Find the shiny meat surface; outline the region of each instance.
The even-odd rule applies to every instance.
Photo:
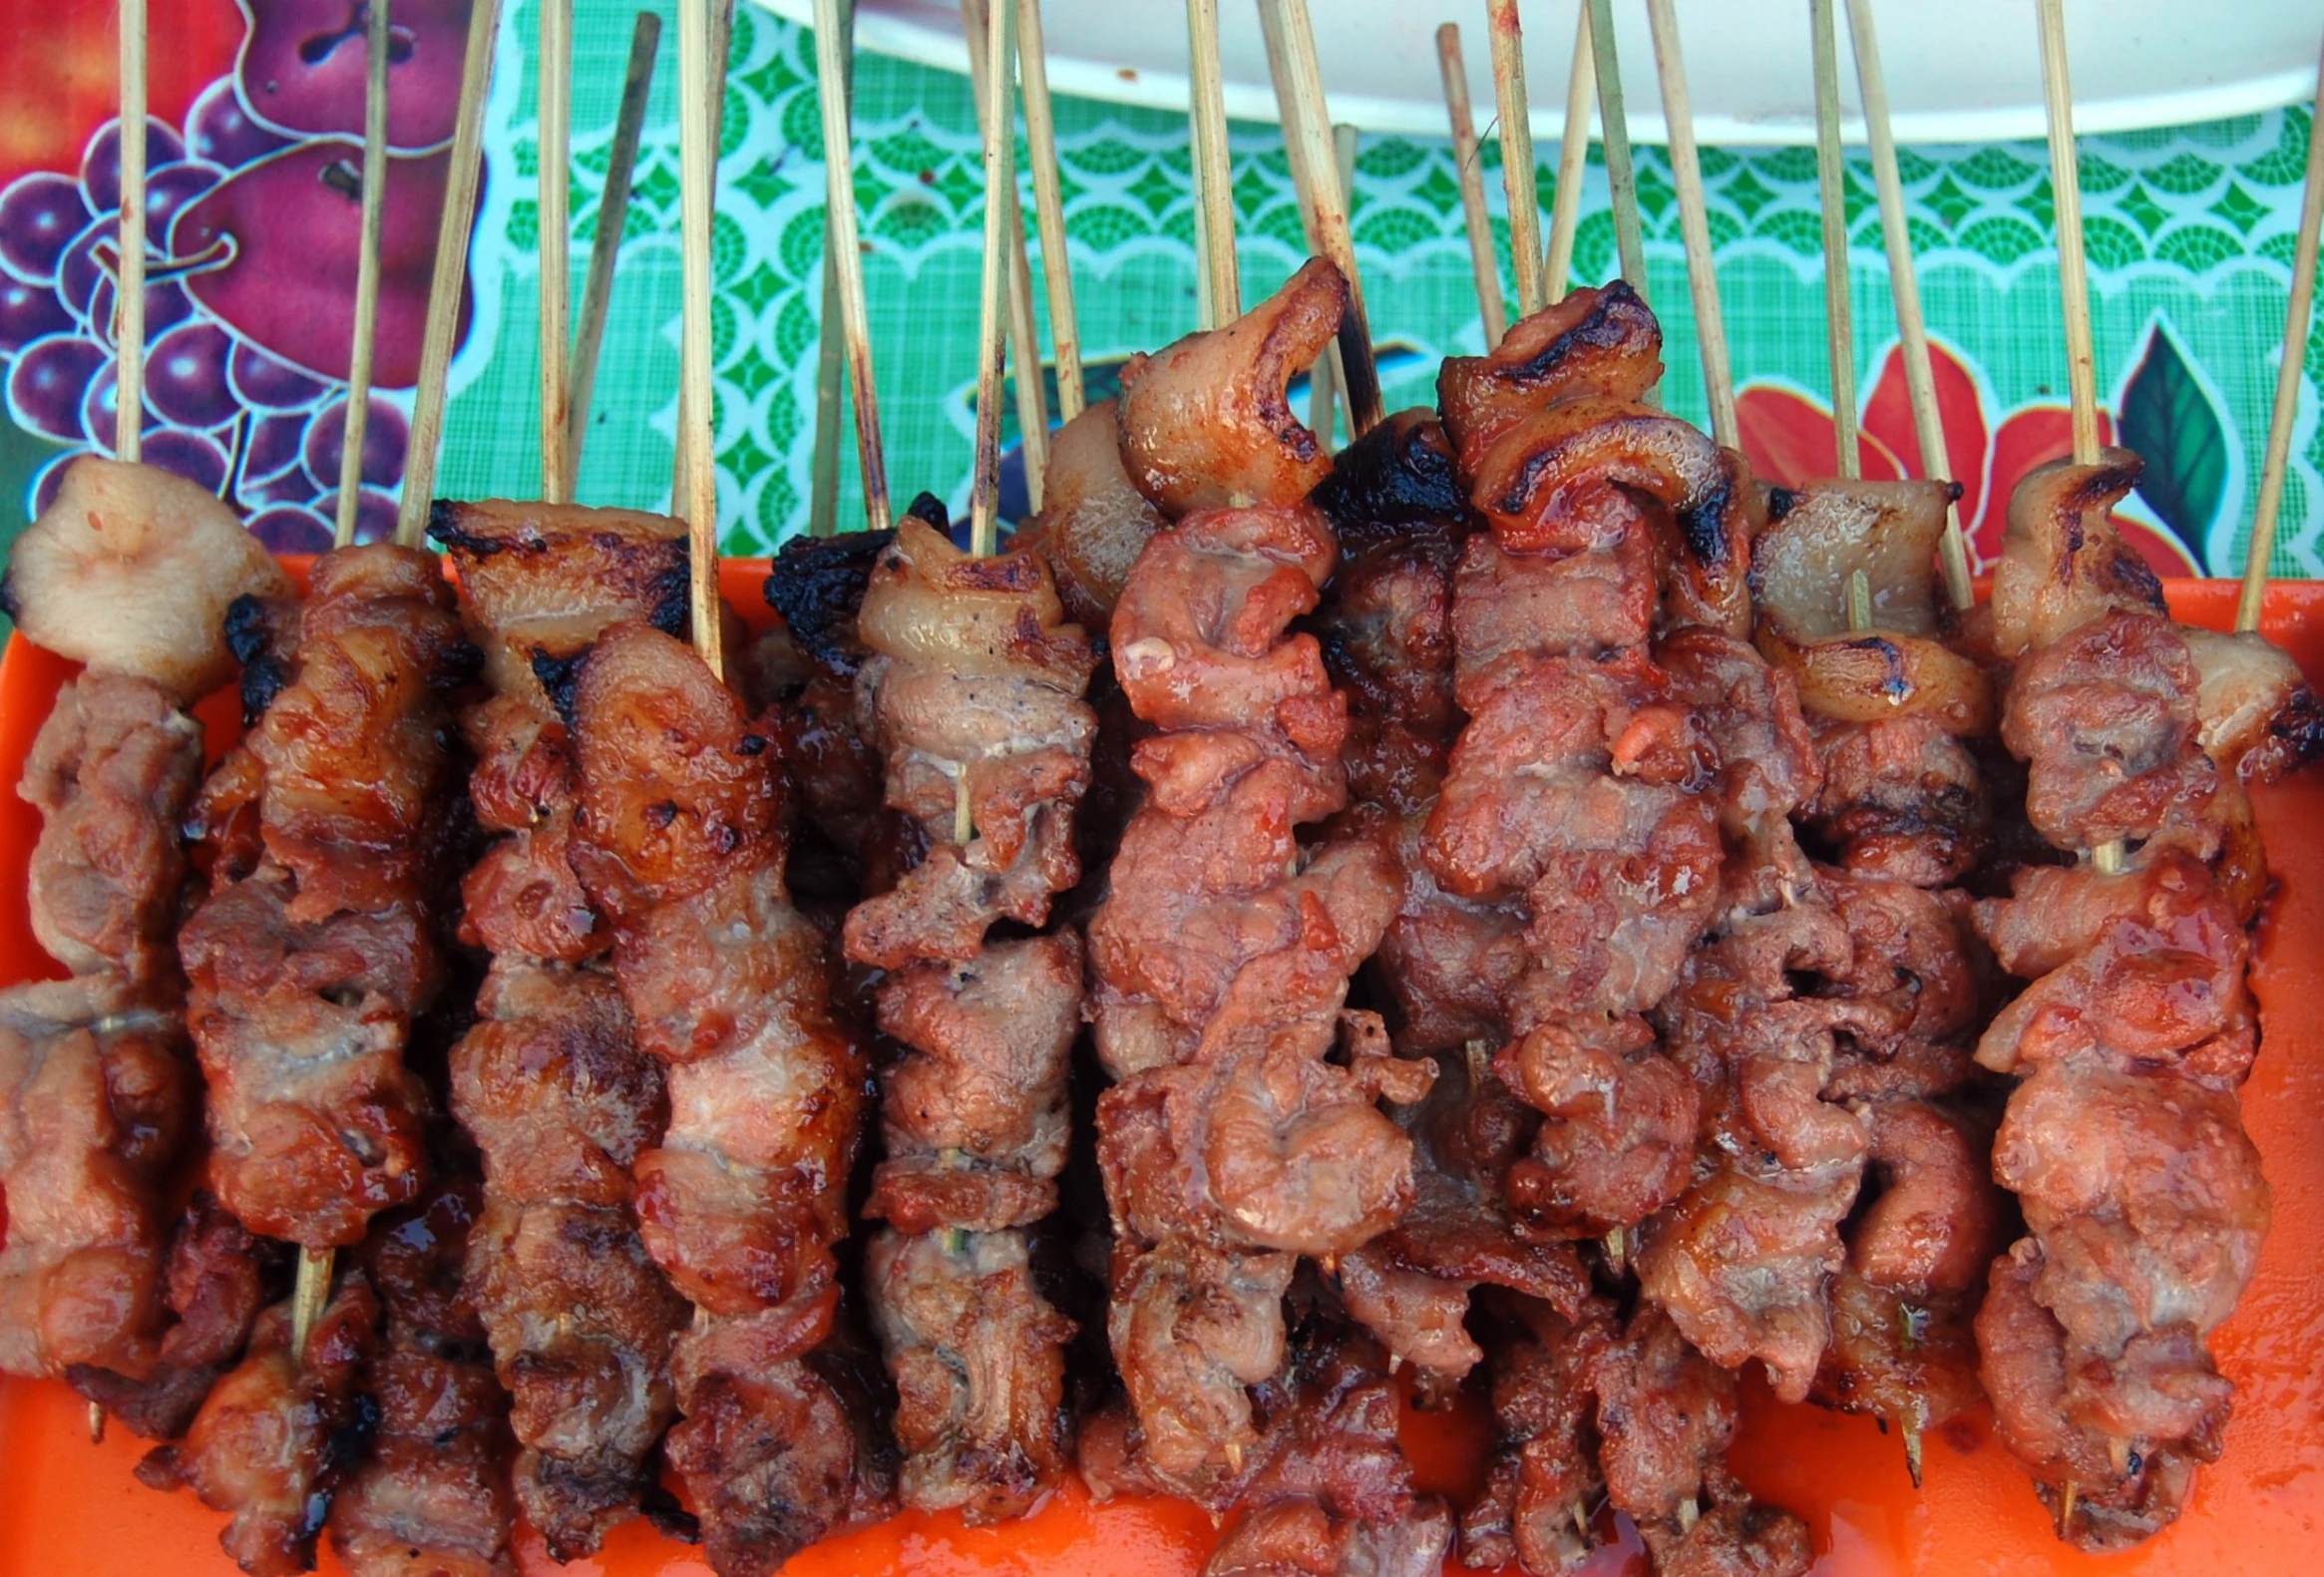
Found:
[[[1817,642],[1850,633],[1849,585],[1853,574],[1865,576],[1871,627],[1904,636],[1933,636],[1939,628],[1937,550],[1958,485],[1921,481],[1825,480],[1806,483],[1752,545],[1751,580],[1758,618],[1799,642]]]
[[[1866,1010],[1844,1000],[1799,995],[1794,984],[1803,978],[1845,976],[1851,964],[1851,937],[1823,894],[1811,889],[1788,906],[1737,919],[1692,958],[1686,977],[1660,1008],[1672,1057],[1689,1068],[1704,1096],[1704,1128],[1696,1179],[1683,1198],[1647,1226],[1639,1267],[1642,1288],[1701,1353],[1727,1369],[1762,1362],[1779,1399],[1804,1399],[1830,1337],[1826,1285],[1845,1257],[1837,1229],[1855,1200],[1869,1138],[1859,1117],[1821,1098],[1836,1059],[1835,1032],[1860,1018]]]
[[[1016,549],[1035,551],[1050,565],[1067,615],[1088,627],[1103,629],[1143,546],[1169,523],[1132,481],[1124,465],[1117,400],[1095,402],[1051,435],[1041,514],[1018,531]]]
[[[2001,559],[1994,569],[1991,608],[1993,648],[2004,659],[2016,659],[2031,650],[2056,644],[2074,630],[2110,612],[2166,614],[2159,581],[2138,554],[2124,543],[2109,521],[2112,507],[2130,492],[2144,463],[2129,450],[2109,448],[2092,467],[2059,460],[2033,470],[2020,481],[2010,499]]]
[[[194,1120],[194,1097],[178,1014],[145,1005],[118,977],[105,975],[19,986],[0,993],[0,1186],[6,1201],[5,1249],[0,1249],[0,1373],[56,1378],[76,1365],[114,1371],[132,1381],[146,1379],[156,1362],[164,1308],[163,1276],[168,1234],[162,1175]]]
[[[453,812],[461,768],[445,695],[469,679],[475,663],[434,557],[417,551],[377,545],[340,550],[316,560],[299,619],[293,674],[243,740],[258,780],[255,801],[263,862],[244,879],[220,883],[180,932],[180,952],[192,986],[187,1017],[208,1080],[212,1173],[221,1202],[254,1231],[317,1248],[357,1243],[371,1214],[412,1199],[421,1181],[420,1113],[425,1099],[402,1056],[412,1019],[432,1002],[443,969],[435,928],[467,819]]]
[[[1348,1063],[1330,1060],[1352,972],[1373,951],[1397,905],[1393,872],[1380,845],[1351,842],[1305,859],[1293,829],[1343,808],[1345,703],[1330,687],[1314,638],[1284,635],[1290,620],[1312,608],[1337,557],[1329,527],[1313,510],[1260,509],[1200,513],[1153,541],[1117,606],[1112,633],[1117,673],[1139,717],[1159,730],[1138,744],[1133,763],[1150,788],[1113,865],[1110,897],[1089,926],[1098,1049],[1118,1083],[1100,1099],[1098,1148],[1117,1235],[1110,1335],[1142,1431],[1146,1467],[1181,1491],[1213,1496],[1258,1435],[1244,1387],[1271,1374],[1284,1348],[1279,1298],[1299,1255],[1337,1256],[1390,1226],[1412,1200],[1410,1143],[1374,1103],[1418,1099],[1433,1069],[1392,1059],[1375,1016],[1347,1014]]]
[[[1397,1437],[1397,1400],[1376,1346],[1318,1317],[1303,1325],[1286,1374],[1261,1388],[1265,1434],[1238,1474],[1242,1481],[1204,1577],[1433,1577],[1442,1570],[1453,1527],[1442,1500],[1418,1492]]]
[[[140,1466],[139,1475],[150,1487],[189,1487],[210,1510],[230,1513],[218,1543],[249,1577],[282,1577],[312,1569],[315,1544],[333,1499],[368,1434],[370,1410],[362,1399],[364,1377],[375,1343],[380,1304],[360,1274],[348,1274],[310,1330],[304,1348],[291,1352],[288,1305],[279,1305],[262,1315],[243,1361],[214,1385],[180,1445],[158,1447]]]
[[[672,1364],[682,1420],[665,1447],[698,1512],[711,1564],[725,1577],[769,1572],[793,1550],[879,1507],[839,1396],[808,1361],[830,1330],[831,1245],[846,1231],[844,1190],[858,1149],[865,1076],[861,1051],[830,1016],[830,967],[822,939],[786,899],[775,763],[736,700],[688,647],[645,624],[624,621],[605,630],[581,666],[571,715],[581,782],[573,860],[590,899],[615,927],[613,971],[644,1050],[665,1064],[670,1118],[659,1144],[636,1159],[637,1213],[646,1248],[697,1312]]]
[[[206,1193],[195,1192],[178,1223],[167,1266],[166,1301],[174,1321],[163,1331],[156,1361],[142,1380],[109,1370],[87,1367],[69,1368],[65,1377],[75,1388],[141,1437],[167,1441],[185,1433],[213,1384],[240,1357],[261,1311],[288,1287],[287,1258],[279,1244],[253,1237]]]
[[[202,771],[202,729],[150,680],[88,671],[67,683],[33,743],[18,793],[44,815],[43,829],[31,858],[28,903],[34,935],[49,955],[75,975],[116,972],[138,989],[173,998],[182,987],[172,937],[183,906],[188,869],[177,835]]]
[[[1061,1480],[1069,1458],[1070,1420],[1064,1401],[1064,1348],[1076,1329],[1053,1309],[1035,1285],[1023,1230],[882,1231],[871,1240],[866,1265],[867,1296],[899,1394],[894,1432],[905,1455],[898,1488],[905,1503],[923,1510],[959,1509],[970,1526],[1018,1515],[1031,1508]]]
[[[353,1577],[514,1577],[516,1564],[511,1544],[516,1507],[509,1483],[508,1397],[495,1379],[475,1307],[462,1285],[479,1189],[472,1178],[437,1183],[420,1201],[377,1222],[359,1257],[385,1311],[385,1331],[365,1385],[377,1414],[365,1455],[331,1501],[328,1527],[332,1546]]]
[[[865,1209],[906,1232],[923,1233],[950,1226],[989,1232],[1036,1222],[1054,1207],[1055,1178],[1065,1164],[1068,1140],[1065,1089],[1069,1052],[1080,1025],[1082,954],[1071,932],[991,945],[967,965],[921,964],[894,978],[879,995],[880,1027],[908,1049],[882,1076],[886,1158],[876,1172],[873,1200]]]
[[[1628,401],[1640,400],[1661,378],[1661,329],[1645,302],[1627,282],[1618,280],[1602,288],[1578,288],[1552,306],[1519,320],[1486,357],[1446,357],[1439,372],[1437,390],[1444,426],[1465,471],[1473,473],[1497,441],[1531,414],[1556,401],[1596,396]]]
[[[1188,335],[1152,355],[1133,355],[1121,370],[1117,421],[1123,467],[1134,486],[1168,519],[1227,505],[1298,505],[1332,468],[1325,444],[1294,417],[1285,392],[1291,379],[1311,366],[1336,332],[1349,301],[1349,284],[1330,261],[1312,257],[1271,297],[1220,328]]]
[[[2101,1553],[2132,1546],[2178,1516],[2199,1462],[2215,1459],[2233,1394],[2204,1345],[2249,1284],[2273,1203],[2235,1093],[2257,1047],[2243,919],[2246,897],[2202,863],[2220,832],[2204,815],[2220,782],[2240,788],[2197,744],[2199,679],[2185,639],[2157,613],[2109,607],[2081,622],[2028,620],[2033,645],[2013,677],[2004,737],[2029,764],[2029,813],[2052,842],[2084,848],[2124,831],[2164,831],[2111,872],[2098,863],[2021,869],[2009,898],[1980,904],[1977,923],[2005,971],[2032,983],[1985,1029],[1977,1060],[2020,1077],[1994,1143],[1994,1177],[2016,1195],[2029,1232],[1995,1263],[1977,1325],[1982,1374],[2002,1438],[2027,1466],[2068,1541]],[[2013,534],[2023,505],[2059,476],[2036,473],[2013,502]],[[2076,552],[2104,559],[2112,534],[2088,530]]]
[[[634,1160],[659,1134],[664,1107],[660,1066],[638,1052],[626,1007],[609,977],[505,955],[497,960],[478,1001],[479,1021],[452,1051],[453,1110],[483,1151],[487,1185],[481,1213],[468,1237],[467,1282],[503,1382],[513,1399],[510,1421],[520,1445],[514,1486],[530,1522],[568,1559],[591,1551],[607,1528],[630,1514],[650,1480],[649,1453],[676,1411],[667,1370],[669,1348],[687,1313],[646,1253],[630,1206]]]
[[[1597,1463],[1596,1402],[1591,1370],[1620,1336],[1608,1310],[1594,1302],[1570,1321],[1535,1303],[1517,1302],[1512,1309],[1518,1328],[1495,1349],[1491,1384],[1494,1436],[1482,1495],[1461,1513],[1459,1549],[1465,1566],[1492,1571],[1512,1566],[1535,1577],[1563,1577],[1586,1561],[1597,1547],[1590,1516],[1606,1490]]]
[[[886,802],[918,821],[930,845],[924,861],[903,875],[894,891],[860,903],[848,916],[848,957],[891,970],[920,959],[972,960],[989,925],[1002,918],[1037,927],[1047,918],[1050,896],[1078,882],[1071,816],[1087,785],[1096,716],[1081,696],[1098,657],[1078,626],[1065,623],[1052,581],[1039,557],[1022,553],[972,560],[922,522],[907,517],[874,571],[858,625],[873,654],[857,677],[858,727],[886,760]],[[962,839],[958,816],[965,802],[972,836]]]
[[[460,502],[438,500],[432,508],[427,532],[459,570],[462,607],[485,662],[485,676],[495,693],[546,712],[550,701],[533,669],[537,652],[562,660],[581,650],[607,624],[623,618],[645,620],[670,633],[681,633],[687,617],[688,556],[684,521],[632,511],[503,500]]]
[[[498,836],[465,879],[462,934],[495,956],[476,1004],[477,1022],[449,1053],[452,1109],[482,1150],[485,1186],[473,1229],[464,1231],[466,1293],[510,1399],[514,1496],[558,1560],[591,1555],[608,1529],[632,1515],[653,1481],[652,1451],[677,1412],[668,1356],[689,1312],[646,1251],[634,1210],[634,1167],[668,1120],[662,1065],[641,1050],[628,1006],[602,961],[614,938],[574,869],[580,769],[568,719],[579,658],[611,622],[633,618],[670,630],[685,617],[687,562],[681,523],[611,510],[494,503],[438,506],[431,528],[461,570],[462,609],[495,693],[471,706],[462,720],[478,762],[469,784],[480,827]]]

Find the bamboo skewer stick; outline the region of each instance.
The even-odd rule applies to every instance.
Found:
[[[712,155],[709,188],[712,197],[714,225],[717,167],[722,140],[723,116],[733,14],[737,0],[712,0],[709,37],[709,59],[718,63],[708,87],[712,136]],[[681,383],[678,395],[671,494],[673,512],[682,513],[679,502],[686,490],[690,464],[686,440],[691,428],[687,404],[691,391]]]
[[[1262,2],[1258,8],[1287,160],[1307,246],[1311,254],[1320,255],[1323,247],[1317,225],[1311,180],[1300,139],[1294,134],[1295,96],[1290,76],[1289,49],[1284,37],[1282,11],[1277,6]]]
[[[2101,448],[2094,347],[2080,202],[2078,162],[2073,125],[2072,96],[2061,0],[2038,0],[2037,7],[2052,169],[2052,184],[2060,269],[2061,302],[2067,348],[2075,464],[2097,464]]]
[[[353,544],[359,510],[363,452],[367,436],[369,399],[375,355],[381,244],[385,201],[390,0],[372,0],[367,18],[365,131],[361,181],[361,221],[353,333],[333,543],[335,549]]]
[[[1349,306],[1339,331],[1342,360],[1341,375],[1349,397],[1352,437],[1360,437],[1383,419],[1381,400],[1346,199],[1336,180],[1316,179],[1326,172],[1336,176],[1326,100],[1306,0],[1260,0],[1263,16],[1270,7],[1278,12],[1291,114],[1287,132],[1299,141],[1298,159],[1307,162],[1315,197],[1318,249],[1341,269],[1349,285]]]
[[[148,36],[146,0],[121,0],[119,15],[119,234],[115,306],[117,354],[115,456],[132,464],[141,460],[146,326],[145,296],[147,205],[147,149],[146,145]]]
[[[1669,133],[1669,147],[1712,432],[1717,442],[1728,448],[1740,447],[1740,428],[1708,219],[1707,204],[1674,0],[1647,0]]]
[[[842,301],[842,271],[837,257],[835,229],[827,223],[816,385],[816,422],[811,464],[810,536],[825,539],[837,534],[840,485],[840,452],[848,363]],[[853,60],[855,0],[838,0],[836,24],[843,42],[841,99],[852,122]]]
[[[1577,7],[1576,41],[1569,80],[1549,235],[1543,269],[1545,305],[1561,300],[1570,288],[1572,254],[1586,170],[1591,111],[1597,88],[1589,8],[1586,2]]]
[[[987,66],[981,86],[982,168],[986,195],[978,346],[976,427],[970,509],[972,553],[981,558],[996,550],[1000,407],[1006,366],[1007,206],[1001,196],[1014,187],[1011,93],[1014,7],[1004,2],[990,6],[986,21],[984,50]]]
[[[457,331],[481,165],[483,120],[498,34],[501,0],[474,0],[466,43],[462,84],[431,285],[395,540],[400,546],[420,546],[433,500],[445,408],[448,375]]]
[[[1612,201],[1613,216],[1621,274],[1643,298],[1648,294],[1636,183],[1610,0],[1585,0],[1598,94],[1602,142]]]
[[[662,28],[657,14],[642,10],[636,16],[604,182],[600,192],[596,221],[571,363],[564,498],[575,498],[591,410],[594,381],[618,254],[625,228],[635,167]]]
[[[570,391],[570,226],[573,36],[573,0],[540,0],[538,208],[542,485],[544,503],[570,503],[569,466],[567,456]]]
[[[1220,56],[1217,0],[1186,0],[1190,53],[1190,126],[1200,260],[1207,286],[1201,328],[1215,328],[1242,315],[1235,239],[1235,212]]]
[[[867,530],[888,530],[892,519],[881,437],[853,183],[849,174],[852,143],[848,97],[850,32],[840,21],[841,0],[816,0],[815,31],[826,176],[828,243],[826,266],[837,270],[850,390],[854,405]]]
[[[1838,477],[1853,480],[1862,476],[1855,381],[1848,243],[1844,201],[1844,157],[1841,138],[1836,28],[1832,0],[1809,0],[1815,86],[1819,201],[1824,259],[1824,296]]]
[[[681,509],[688,524],[693,644],[713,673],[724,674],[717,578],[718,513],[713,425],[714,402],[711,320],[712,298],[712,238],[717,128],[713,115],[710,75],[725,63],[713,56],[711,0],[680,0],[678,51],[681,172],[680,183],[682,285],[681,386],[682,449],[687,462]]]
[[[2324,123],[2324,60],[2320,64],[2304,191],[2287,306],[2285,336],[2273,399],[2270,425],[2234,626],[2240,632],[2258,628],[2275,538],[2313,308],[2314,283],[2318,265],[2320,227],[2324,227],[2324,137],[2312,129]]]
[[[1899,347],[1924,478],[1949,481],[1951,466],[1935,392],[1932,360],[1922,310],[1871,0],[1847,0],[1848,16],[1899,335]],[[1975,602],[1966,545],[1956,505],[1949,505],[1938,555],[1949,597],[1955,609],[1967,609]]]
[[[1050,316],[1050,338],[1055,360],[1059,419],[1069,423],[1085,409],[1086,401],[1057,154],[1053,111],[1045,70],[1045,47],[1039,0],[1017,0],[1019,91],[1022,100],[1043,271]]]
[[[1507,199],[1517,311],[1520,317],[1532,315],[1544,305],[1539,199],[1534,159],[1518,0],[1488,0],[1487,11],[1505,193]]]
[[[1311,391],[1309,425],[1329,451],[1335,444],[1335,408],[1345,411],[1346,404],[1341,349],[1337,341],[1327,344],[1311,370]],[[1335,165],[1342,193],[1352,193],[1358,134],[1355,126],[1343,122],[1333,127]]]
[[[1048,429],[1045,393],[1040,376],[1041,358],[1029,260],[1013,170],[1013,120],[1001,130],[1011,149],[1011,180],[997,196],[1005,244],[1007,328],[1013,359],[1020,372],[1013,384],[1029,503],[1036,512],[1041,506],[1041,487],[1046,470]],[[984,83],[987,69],[987,0],[963,0],[963,15],[980,131],[985,98]]]
[[[2079,173],[2072,114],[2072,96],[2061,0],[2036,0],[2052,170],[2052,183],[2060,271],[2060,294],[2067,349],[2075,465],[2088,466],[2099,463],[2101,449],[2094,349],[2079,195]],[[2091,850],[2093,866],[2103,874],[2122,870],[2126,852],[2122,840],[2109,840]],[[2070,1480],[2066,1496],[2071,1500],[2075,1488]],[[2071,1521],[2070,1504],[2064,1520]]]
[[[1435,38],[1466,230],[1477,291],[1484,346],[1489,352],[1508,330],[1506,304],[1500,284],[1496,251],[1482,181],[1480,153],[1457,23],[1447,22],[1438,27]]]

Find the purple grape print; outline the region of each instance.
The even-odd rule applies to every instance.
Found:
[[[76,450],[59,455],[45,464],[35,476],[29,489],[28,516],[36,516],[46,509],[54,499],[67,469],[86,452]]]
[[[228,374],[233,391],[244,404],[264,409],[285,410],[310,406],[324,393],[326,385],[245,343],[236,343],[229,358]]]
[[[218,168],[205,164],[189,162],[175,165],[150,174],[147,189],[147,233],[151,245],[167,252],[170,225],[185,206],[216,185],[222,174]]]
[[[186,428],[208,429],[229,421],[240,410],[225,373],[232,342],[222,329],[207,320],[196,320],[172,329],[153,342],[148,351],[145,397],[150,407],[165,420]]]
[[[367,485],[389,487],[401,480],[409,427],[402,411],[375,398],[369,402],[361,480]],[[325,407],[307,425],[304,450],[304,469],[320,490],[335,491],[339,481],[348,404],[343,398]]]
[[[293,507],[277,507],[265,510],[248,520],[248,529],[275,554],[314,554],[327,551],[332,545],[332,527],[322,516],[309,509]]]
[[[109,270],[100,257],[100,247],[110,254],[117,240],[117,225],[101,219],[90,223],[67,244],[59,259],[55,276],[57,294],[63,305],[85,324],[90,322],[93,303],[100,286],[109,286]]]
[[[146,334],[149,346],[155,338],[194,316],[194,306],[187,291],[176,280],[154,279],[149,276],[146,292]],[[88,321],[93,331],[110,343],[114,338],[116,280],[109,273],[100,279],[92,296],[88,312]]]
[[[93,217],[76,181],[57,173],[33,172],[11,183],[0,197],[0,265],[21,279],[44,285],[54,280],[60,258]]]
[[[0,355],[11,355],[33,340],[70,330],[75,323],[50,288],[10,278],[0,280]]]
[[[223,489],[230,467],[226,452],[209,437],[165,427],[144,437],[142,458],[145,462],[190,480],[209,492],[218,493]]]
[[[247,494],[258,485],[300,470],[307,413],[257,415],[251,421],[243,447],[241,491]]]
[[[101,213],[118,209],[120,200],[120,171],[121,125],[117,118],[100,129],[91,140],[84,155],[80,173],[82,190],[92,212]],[[148,118],[146,132],[148,176],[185,159],[187,150],[176,131],[157,119]]]
[[[231,78],[221,78],[200,93],[189,114],[188,139],[193,157],[226,169],[246,165],[289,145],[287,139],[252,122],[243,109]]]
[[[9,372],[7,391],[9,415],[23,429],[64,443],[83,443],[82,403],[99,371],[111,363],[106,346],[79,335],[56,335],[31,343],[18,354]]]

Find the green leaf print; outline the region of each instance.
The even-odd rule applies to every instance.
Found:
[[[2139,453],[2146,461],[2136,489],[2140,497],[2187,547],[2198,564],[2205,560],[2204,542],[2222,503],[2227,469],[2226,437],[2222,420],[2174,342],[2158,321],[2150,332],[2144,355],[2124,396],[2119,420],[2123,445]]]

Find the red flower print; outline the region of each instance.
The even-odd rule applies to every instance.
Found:
[[[1980,378],[1948,346],[1931,341],[1932,373],[1951,474],[1963,489],[1958,508],[1974,568],[1983,572],[1999,554],[2010,494],[2028,471],[2072,452],[2070,409],[2058,403],[2025,404],[1990,426]],[[1756,474],[1791,488],[1838,473],[1836,439],[1831,411],[1794,388],[1755,382],[1740,391],[1738,402],[1742,447]],[[1924,476],[1902,366],[1901,346],[1892,346],[1884,358],[1860,419],[1862,471],[1869,480]],[[2160,575],[2186,577],[2204,574],[2173,535],[2117,514],[2115,525]],[[2116,441],[2114,414],[2101,409],[2101,441]]]

